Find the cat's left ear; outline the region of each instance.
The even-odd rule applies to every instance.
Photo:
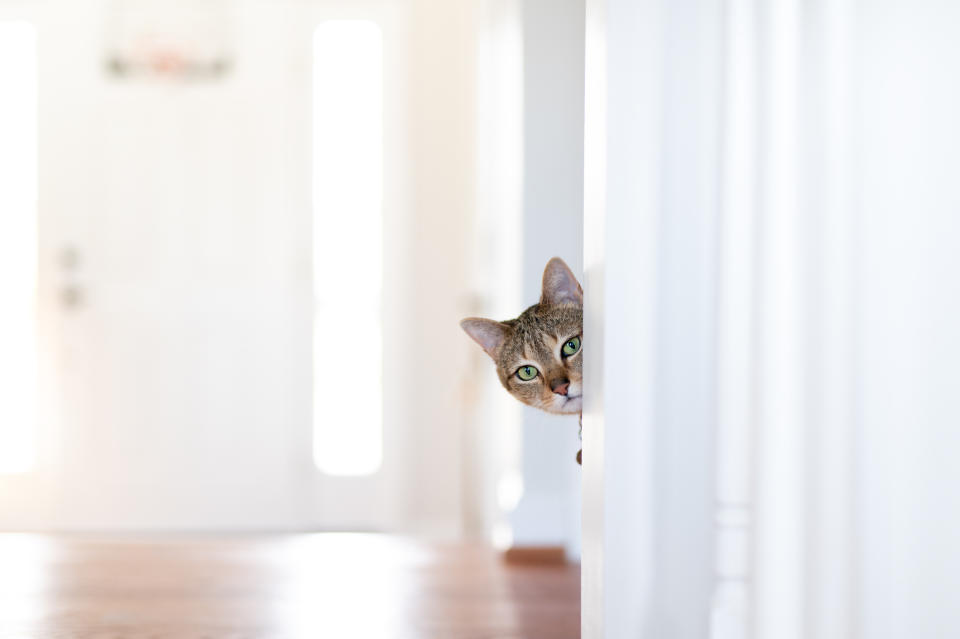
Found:
[[[469,336],[480,345],[489,356],[496,361],[498,352],[504,340],[509,329],[505,324],[493,320],[482,318],[466,318],[460,322],[460,325]]]
[[[541,304],[554,305],[572,304],[583,305],[583,294],[582,289],[572,272],[562,259],[554,257],[546,265],[543,276]]]

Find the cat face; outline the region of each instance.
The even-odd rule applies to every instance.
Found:
[[[542,294],[540,302],[524,311],[518,318],[501,322],[479,318],[467,318],[460,323],[463,329],[488,353],[495,363],[501,383],[512,395],[525,404],[553,413],[574,414],[582,411],[582,289],[565,263],[560,258],[552,258],[544,270]]]

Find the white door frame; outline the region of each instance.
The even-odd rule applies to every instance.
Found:
[[[587,639],[639,636],[649,616],[654,584],[650,568],[654,562],[654,488],[651,479],[654,408],[652,398],[641,390],[653,387],[655,330],[652,311],[656,300],[657,175],[660,110],[660,18],[655,4],[596,0],[587,3],[585,109],[584,332],[591,344],[584,357],[585,398],[583,432],[582,636]]]

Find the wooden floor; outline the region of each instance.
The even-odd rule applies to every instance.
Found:
[[[0,639],[381,639],[435,638],[440,639],[560,639],[579,637],[579,571],[576,566],[518,567],[505,565],[493,551],[477,546],[429,545],[394,537],[358,534],[324,534],[279,536],[124,538],[0,534]]]

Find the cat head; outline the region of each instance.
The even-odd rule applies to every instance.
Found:
[[[571,271],[560,258],[553,258],[547,264],[543,275],[542,294],[539,303],[530,307],[515,319],[500,322],[481,318],[466,318],[459,324],[469,336],[477,342],[494,361],[502,385],[521,402],[551,413],[574,414],[582,411],[582,289]]]

